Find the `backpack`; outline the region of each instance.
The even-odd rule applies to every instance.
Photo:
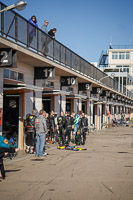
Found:
[[[36,116],[32,115],[28,115],[26,119],[25,126],[25,128],[27,132],[33,132],[35,129],[35,122]]]

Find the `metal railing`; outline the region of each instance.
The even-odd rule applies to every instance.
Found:
[[[59,63],[65,67],[68,67],[73,70],[78,71],[78,72],[95,80],[98,81],[104,77],[107,76],[107,78],[102,80],[101,83],[117,91],[119,90],[119,86],[117,81],[116,81],[110,77],[108,77],[106,73],[103,72],[99,69],[81,57],[65,46],[56,40],[54,40],[40,29],[29,23],[29,21],[24,18],[14,11],[7,11],[9,12],[4,12],[0,14],[0,32],[1,36],[5,37],[15,42],[32,50],[38,52],[36,53],[42,54],[42,50],[44,45],[45,45],[45,52],[49,58]],[[2,9],[6,7],[1,1],[0,4],[0,9]],[[32,31],[32,36],[31,34]]]

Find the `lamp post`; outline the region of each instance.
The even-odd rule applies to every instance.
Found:
[[[26,6],[27,4],[27,2],[25,1],[17,1],[16,3],[9,6],[1,10],[0,13],[2,13],[2,12],[10,10],[15,8],[16,9],[19,11],[23,10]]]

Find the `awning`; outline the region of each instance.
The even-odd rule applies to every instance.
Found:
[[[74,94],[72,95],[67,95],[66,98],[70,98],[79,99],[87,99],[87,96],[82,95],[78,94]]]
[[[106,104],[106,101],[99,101],[95,103],[93,104]]]
[[[125,107],[130,108],[132,108],[133,106],[127,105],[125,105]]]
[[[50,94],[57,95],[69,95],[71,93],[66,91],[60,90],[43,90],[43,93],[41,94],[46,95],[52,95]]]
[[[120,103],[112,103],[115,105],[120,106],[124,106],[124,104]]]
[[[106,102],[107,105],[113,105],[115,103],[111,102]]]
[[[6,91],[19,91],[24,90],[26,92],[34,91],[39,92],[43,91],[43,87],[39,87],[34,85],[24,84],[18,83],[14,84],[10,83],[4,83],[4,87],[3,90]]]
[[[85,100],[90,101],[96,101],[96,103],[99,99],[95,97],[90,97]]]

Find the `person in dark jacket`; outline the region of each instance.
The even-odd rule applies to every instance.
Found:
[[[81,133],[83,137],[82,145],[83,144],[84,146],[86,139],[86,134],[88,130],[88,118],[84,115],[86,114],[82,113],[81,124]]]
[[[61,112],[59,117],[57,119],[58,128],[59,134],[59,142],[58,140],[59,145],[64,145],[65,141],[65,119],[64,114],[65,113]]]
[[[26,117],[25,124],[25,128],[26,144],[26,153],[34,153],[35,139],[36,134],[35,131],[35,126],[36,114],[36,110],[34,110],[33,109],[32,114],[28,114]]]
[[[50,121],[50,131],[51,141],[52,145],[55,141],[54,142],[55,138],[55,133],[56,129],[55,120],[54,113],[55,115],[54,111],[51,111],[49,119]]]
[[[69,145],[71,139],[71,135],[73,120],[71,116],[70,117],[70,112],[67,112],[65,119],[65,130],[66,128],[65,138],[68,138],[66,140],[66,144]]]
[[[48,33],[53,39],[55,39],[55,34],[57,30],[58,29],[55,28],[51,29]]]

